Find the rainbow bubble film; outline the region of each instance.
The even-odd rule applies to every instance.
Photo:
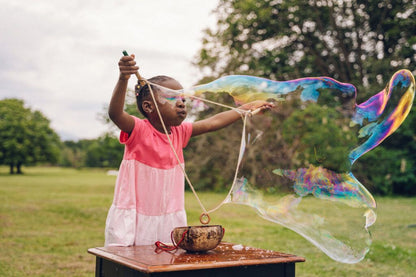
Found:
[[[400,70],[394,74],[385,88],[363,103],[356,104],[356,89],[353,85],[339,82],[328,77],[306,78],[282,82],[249,76],[227,76],[206,84],[187,89],[185,94],[195,95],[199,97],[209,93],[225,93],[231,95],[237,105],[256,100],[278,101],[273,109],[262,115],[258,115],[248,118],[238,177],[226,202],[247,205],[253,207],[261,217],[295,231],[312,243],[334,260],[346,263],[357,263],[364,258],[371,244],[371,234],[369,228],[376,220],[376,202],[371,194],[352,172],[352,166],[357,159],[378,145],[401,125],[411,109],[414,97],[415,83],[413,75],[407,70]]]

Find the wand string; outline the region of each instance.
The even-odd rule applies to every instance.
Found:
[[[155,104],[156,110],[169,143],[171,148],[180,167],[184,175],[186,180],[198,202],[203,212],[200,217],[200,222],[203,224],[208,224],[210,220],[209,214],[219,209],[229,198],[236,182],[238,172],[241,162],[245,146],[246,128],[246,122],[248,117],[256,114],[261,111],[261,108],[251,111],[244,110],[225,105],[220,103],[205,99],[193,96],[192,97],[196,99],[220,106],[228,108],[234,110],[240,114],[243,120],[243,126],[240,145],[239,156],[232,185],[225,199],[218,205],[214,208],[208,211],[206,209],[196,192],[193,185],[188,176],[185,170],[184,166],[181,162],[179,157],[174,147],[165,124],[162,116],[159,109],[155,96],[151,85],[154,85],[172,91],[171,89],[152,83],[148,81],[144,78],[137,72],[135,74],[139,81],[141,85],[148,85],[149,89],[152,99]],[[126,57],[128,54],[124,49],[123,53]]]
[[[209,214],[215,211],[221,207],[226,202],[229,197],[234,186],[235,182],[237,178],[238,169],[240,166],[241,161],[242,153],[244,149],[243,145],[245,145],[245,134],[247,117],[251,116],[261,111],[261,107],[253,111],[248,111],[239,109],[231,108],[237,111],[243,118],[243,127],[240,146],[239,160],[238,160],[234,178],[231,189],[224,200],[215,208],[208,211],[203,204],[196,192],[193,185],[188,176],[173,145],[162,116],[159,109],[153,90],[149,82],[147,84],[149,87],[150,92],[163,128],[172,150],[185,177],[186,180],[197,200],[200,206],[203,211],[203,213],[200,218],[200,222],[203,224],[208,224],[210,219]],[[207,217],[207,219],[203,221],[203,216]],[[210,102],[217,103],[212,101]]]

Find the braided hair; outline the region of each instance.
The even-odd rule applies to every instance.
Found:
[[[151,95],[149,86],[151,86],[152,92],[156,93],[160,90],[157,86],[147,83],[143,85],[140,84],[140,79],[135,87],[135,91],[136,99],[137,106],[142,115],[147,118],[148,116],[144,110],[143,109],[142,104],[144,100],[149,100],[151,99]],[[173,80],[173,78],[167,76],[161,75],[150,78],[150,79],[146,80],[152,83],[161,85],[164,81]]]

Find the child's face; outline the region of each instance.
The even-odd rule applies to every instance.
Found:
[[[175,97],[171,98],[172,94],[167,91],[163,92],[163,88],[159,88],[157,94],[157,98],[158,106],[162,115],[163,119],[167,125],[172,126],[177,126],[181,124],[186,117],[187,114],[185,105],[183,99]],[[184,88],[175,80],[168,80],[159,84],[162,86],[174,90],[179,90]]]

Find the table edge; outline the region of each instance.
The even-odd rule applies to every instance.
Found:
[[[192,264],[169,265],[168,267],[165,265],[148,265],[135,260],[122,257],[112,254],[104,250],[99,247],[88,249],[88,253],[92,254],[98,257],[122,264],[124,266],[146,273],[152,273],[174,271],[183,271],[188,270],[203,269],[222,268],[229,267],[248,266],[270,264],[279,264],[288,263],[305,262],[304,258],[293,255],[280,258],[274,258],[266,260],[245,260],[242,264],[234,261],[230,262],[200,263],[199,263],[197,268]]]

